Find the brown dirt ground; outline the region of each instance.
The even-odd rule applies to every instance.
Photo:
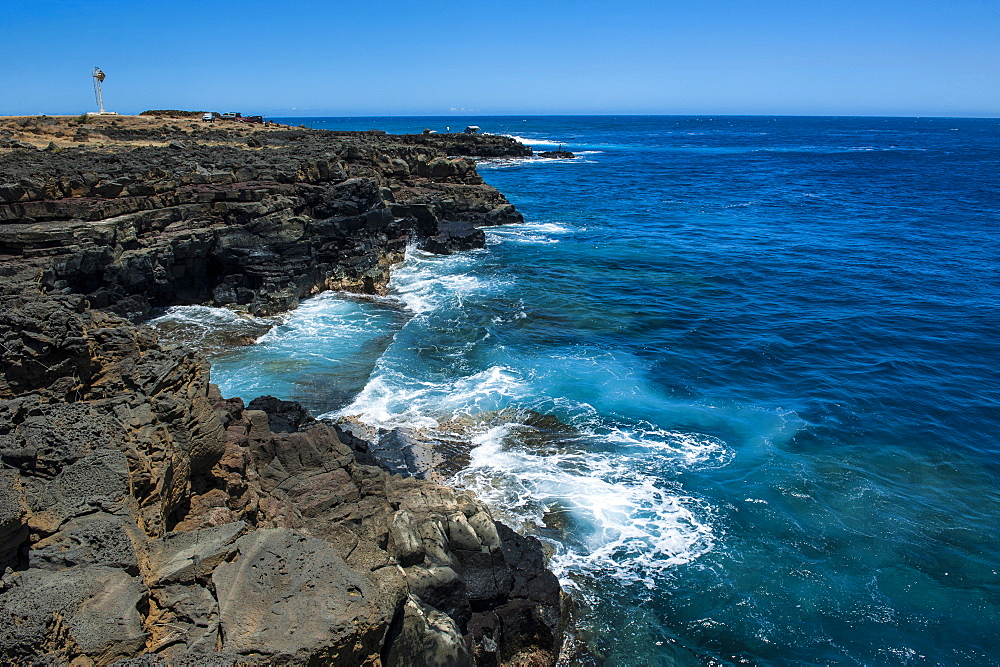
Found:
[[[289,128],[284,125],[272,124],[266,126],[230,120],[201,121],[200,117],[188,118],[173,118],[161,116],[104,116],[90,115],[86,116],[0,116],[0,136],[5,136],[4,130],[12,132],[14,141],[30,144],[40,149],[46,148],[53,142],[57,148],[84,146],[104,150],[115,147],[162,146],[191,134],[193,130],[228,130],[244,137]],[[152,130],[168,130],[172,136],[165,138],[151,137],[147,139],[122,141],[109,138],[101,131],[108,128]],[[84,144],[73,137],[79,129],[89,130],[90,137]],[[199,143],[214,143],[210,141],[199,140]],[[0,148],[0,154],[10,149]],[[231,143],[224,140],[217,143]]]

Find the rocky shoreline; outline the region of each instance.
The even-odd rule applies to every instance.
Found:
[[[141,322],[154,307],[208,302],[262,315],[293,309],[301,298],[329,289],[381,294],[409,242],[439,254],[483,246],[482,226],[521,221],[520,214],[476,173],[472,156],[520,156],[531,152],[507,137],[349,133],[166,119],[42,118],[0,120],[0,521],[0,661],[19,664],[130,665],[181,664],[554,664],[560,649],[566,607],[556,578],[546,569],[540,543],[494,521],[486,507],[469,494],[422,479],[390,473],[363,437],[313,419],[298,405],[267,397],[249,403],[219,395],[202,355],[161,341]]]

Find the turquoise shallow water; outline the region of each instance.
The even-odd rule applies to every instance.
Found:
[[[487,249],[444,258],[412,251],[393,279],[389,298],[368,300],[326,294],[309,301],[248,349],[214,348],[213,376],[225,393],[250,398],[266,393],[301,401],[317,414],[358,414],[374,424],[434,426],[459,414],[477,415],[471,464],[452,481],[476,490],[506,519],[543,537],[554,549],[553,565],[580,604],[578,636],[607,664],[1000,664],[1000,434],[998,375],[1000,121],[967,119],[622,117],[293,119],[313,127],[415,131],[478,124],[486,131],[520,136],[540,150],[561,145],[579,157],[485,162],[479,171],[524,213],[527,224],[489,230]],[[491,417],[501,407],[556,415],[568,428],[541,432],[521,419]],[[206,323],[210,309],[173,309],[167,320]]]

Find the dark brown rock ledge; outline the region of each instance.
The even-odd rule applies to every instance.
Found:
[[[494,521],[484,505],[466,492],[391,473],[375,464],[359,437],[343,442],[334,426],[312,420],[296,405],[266,398],[246,407],[240,399],[224,399],[210,382],[208,364],[200,354],[160,343],[150,328],[135,323],[152,307],[181,303],[213,303],[265,314],[295,307],[298,299],[328,287],[375,293],[385,289],[389,268],[411,241],[441,253],[477,246],[477,227],[521,219],[501,194],[483,183],[469,158],[450,158],[431,144],[402,142],[378,133],[339,134],[277,128],[204,128],[171,118],[157,127],[104,118],[83,135],[87,148],[28,149],[27,129],[56,132],[71,119],[18,119],[0,156],[0,660],[12,664],[134,665],[189,664],[547,665],[556,662],[562,638],[562,598],[557,580],[545,567],[540,544]]]

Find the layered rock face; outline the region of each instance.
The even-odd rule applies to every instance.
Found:
[[[452,158],[431,143],[451,146],[450,134],[409,137],[425,143],[412,145],[380,133],[340,133],[292,129],[249,132],[195,129],[188,135],[106,126],[101,136],[119,141],[99,150],[72,148],[47,151],[15,150],[4,153],[0,184],[0,254],[28,258],[51,257],[40,285],[45,292],[86,293],[91,305],[139,319],[156,305],[211,302],[217,305],[239,305],[258,315],[293,309],[300,298],[328,288],[375,293],[384,291],[390,264],[400,260],[408,240],[421,239],[436,253],[482,246],[485,236],[474,227],[522,221],[519,213],[493,188],[484,184],[468,157]],[[504,137],[488,137],[483,146],[493,154],[505,147],[514,154],[524,147]],[[128,143],[151,133],[157,144],[131,148]],[[468,152],[474,146],[466,139],[460,143]]]
[[[368,443],[277,399],[224,399],[210,382],[208,363],[198,353],[160,344],[151,329],[131,322],[153,306],[194,302],[232,304],[260,314],[294,306],[300,297],[328,287],[374,292],[385,288],[389,267],[411,240],[444,252],[476,243],[476,226],[519,219],[501,195],[482,183],[470,162],[377,134],[341,135],[279,130],[249,137],[274,149],[239,147],[245,136],[217,144],[71,151],[14,150],[0,157],[0,191],[0,347],[0,662],[75,664],[369,664],[374,665],[553,664],[561,642],[561,600],[557,579],[545,569],[540,543],[492,520],[488,509],[471,495],[421,479],[390,474],[370,455]]]

